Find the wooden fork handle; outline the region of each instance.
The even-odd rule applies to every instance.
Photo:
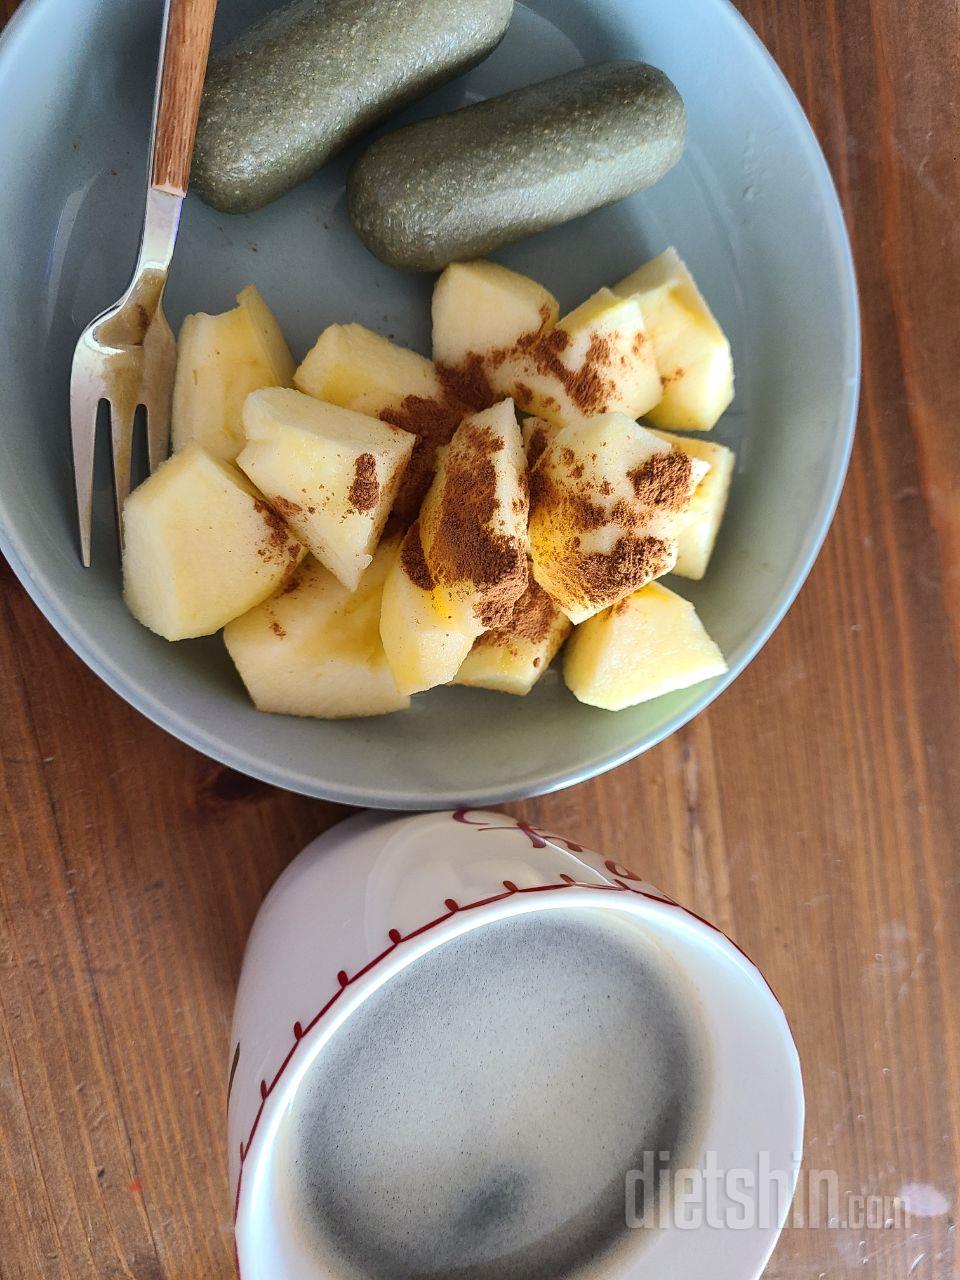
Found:
[[[163,42],[158,75],[158,92],[151,164],[150,186],[175,195],[184,196],[188,187],[199,109],[217,0],[167,0]]]

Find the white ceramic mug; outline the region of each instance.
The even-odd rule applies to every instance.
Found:
[[[803,1091],[796,1049],[780,1004],[753,963],[716,928],[646,883],[636,870],[501,814],[464,810],[402,818],[365,814],[348,819],[310,844],[283,873],[262,905],[248,943],[238,990],[232,1036],[228,1123],[229,1163],[234,1202],[237,1261],[242,1280],[319,1280],[279,1214],[275,1161],[278,1131],[300,1082],[324,1044],[372,992],[422,955],[465,931],[527,912],[574,906],[626,912],[642,921],[646,934],[670,953],[699,998],[710,1065],[696,1161],[715,1168],[713,1202],[649,1231],[641,1230],[615,1269],[602,1272],[619,1280],[752,1280],[761,1274],[783,1224],[796,1183],[803,1124]]]

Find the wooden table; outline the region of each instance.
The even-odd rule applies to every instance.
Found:
[[[603,850],[641,847],[648,877],[730,930],[765,969],[794,1023],[808,1089],[807,1166],[836,1171],[840,1193],[901,1198],[914,1217],[885,1228],[821,1224],[787,1231],[766,1274],[773,1280],[854,1276],[954,1280],[960,1273],[952,1252],[960,1150],[960,793],[958,696],[960,629],[960,253],[958,172],[960,11],[953,0],[743,0],[741,7],[779,60],[812,118],[839,184],[858,256],[865,330],[865,381],[858,440],[839,514],[813,575],[785,623],[738,683],[693,724],[647,755],[607,777],[511,811]],[[219,1280],[231,1276],[231,1219],[223,1147],[228,1020],[245,938],[260,901],[279,871],[307,840],[341,815],[335,807],[283,793],[224,769],[167,736],[118,699],[65,648],[4,566],[0,639],[3,808],[0,853],[0,1275],[5,1279]]]

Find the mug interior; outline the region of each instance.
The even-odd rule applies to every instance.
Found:
[[[797,1054],[782,1010],[756,967],[717,930],[676,906],[640,898],[614,900],[604,891],[584,886],[560,895],[543,892],[491,905],[400,946],[389,960],[367,975],[308,1035],[293,1071],[266,1104],[256,1150],[247,1170],[236,1225],[238,1261],[243,1279],[340,1280],[351,1273],[318,1269],[317,1254],[306,1233],[297,1230],[284,1163],[283,1131],[290,1122],[300,1090],[321,1053],[366,1000],[403,971],[460,936],[496,922],[554,910],[612,913],[637,927],[638,939],[659,949],[680,977],[687,1013],[696,1028],[704,1066],[696,1097],[697,1113],[684,1149],[684,1167],[757,1172],[758,1160],[777,1173],[777,1203],[739,1215],[724,1203],[724,1186],[713,1211],[718,1217],[692,1231],[675,1213],[660,1217],[657,1229],[627,1231],[615,1250],[575,1273],[577,1280],[651,1280],[664,1274],[710,1274],[713,1280],[747,1280],[760,1275],[779,1234],[794,1188],[802,1138],[803,1098]],[[726,1208],[736,1230],[715,1229]],[[544,1071],[544,1088],[550,1084],[548,1063]]]

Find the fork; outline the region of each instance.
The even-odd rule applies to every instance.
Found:
[[[105,400],[109,411],[114,494],[118,535],[123,546],[123,505],[129,493],[134,419],[139,405],[145,410],[149,467],[152,472],[168,454],[176,343],[162,310],[163,291],[176,240],[181,208],[187,189],[209,45],[217,0],[165,0],[153,116],[147,196],[139,250],[132,280],[121,298],[91,321],[80,336],[73,357],[70,388],[70,417],[81,557],[84,566],[90,566],[94,458],[99,406]]]

